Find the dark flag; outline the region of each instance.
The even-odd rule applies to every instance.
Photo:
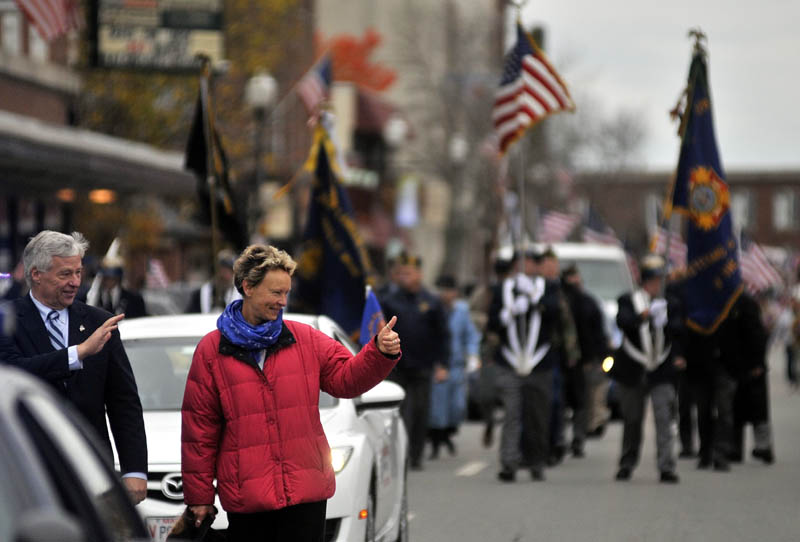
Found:
[[[710,91],[708,83],[705,52],[697,45],[691,65],[688,83],[686,104],[681,121],[682,142],[677,170],[672,189],[672,193],[665,207],[668,213],[672,209],[688,217],[687,304],[687,324],[696,331],[711,334],[725,318],[743,289],[737,251],[737,243],[733,233],[731,215],[729,211],[729,191],[718,153],[713,123]]]
[[[357,337],[361,326],[365,287],[371,268],[368,256],[357,229],[351,204],[346,191],[339,181],[339,171],[335,160],[336,152],[324,127],[317,125],[310,155],[306,167],[314,172],[314,177],[308,215],[298,260],[295,289],[291,299],[291,309],[295,311],[324,314],[332,318],[352,337]]]
[[[219,134],[214,125],[213,114],[208,114],[211,110],[207,98],[204,103],[202,90],[198,98],[185,153],[185,168],[194,172],[197,179],[197,189],[201,217],[204,222],[211,224],[210,197],[208,180],[209,146],[211,152],[212,170],[215,180],[218,226],[227,241],[238,250],[245,248],[248,242],[247,231],[239,214],[230,184],[228,163]],[[207,139],[206,134],[209,127],[212,137]]]

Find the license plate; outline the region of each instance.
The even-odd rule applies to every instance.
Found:
[[[177,522],[178,517],[150,517],[152,518],[147,518],[146,523],[150,537],[154,542],[164,542],[171,530],[173,525]]]

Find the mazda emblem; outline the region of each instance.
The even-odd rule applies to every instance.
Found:
[[[161,483],[161,489],[163,494],[168,498],[174,500],[183,500],[184,496],[183,493],[181,473],[171,473],[164,476]]]

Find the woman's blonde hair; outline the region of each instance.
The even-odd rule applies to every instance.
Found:
[[[243,283],[247,282],[250,286],[257,286],[269,271],[276,270],[282,270],[292,276],[297,264],[288,253],[273,246],[259,245],[249,245],[236,260],[233,267],[234,275],[234,284],[239,294],[244,295]]]

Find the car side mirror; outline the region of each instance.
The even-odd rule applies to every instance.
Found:
[[[405,397],[405,393],[402,387],[395,383],[390,381],[382,381],[374,387],[363,394],[360,397],[356,402],[356,409],[359,414],[367,410],[386,409],[395,408],[399,407]]]
[[[24,513],[18,524],[13,538],[13,542],[43,542],[53,540],[54,533],[58,533],[58,540],[62,542],[85,542],[89,540],[83,527],[78,521],[66,513],[56,510],[39,510],[29,511]]]

